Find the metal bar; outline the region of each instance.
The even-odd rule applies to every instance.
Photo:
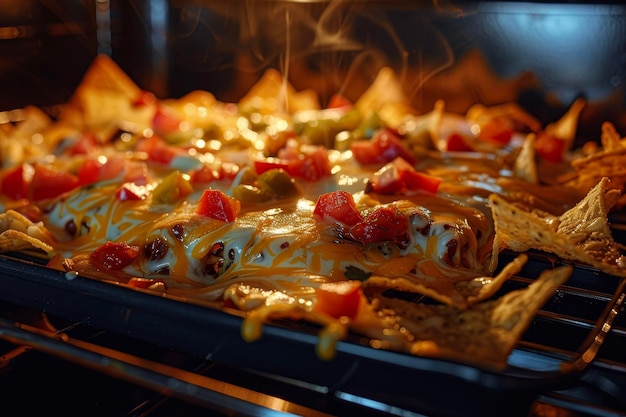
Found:
[[[79,340],[70,338],[64,334],[57,334],[21,324],[12,324],[4,320],[0,320],[0,337],[14,344],[30,346],[34,349],[47,353],[115,377],[139,384],[160,393],[196,403],[207,408],[227,413],[237,409],[237,415],[252,416],[292,416],[305,415],[315,417],[323,417],[329,415],[282,399],[194,373]]]

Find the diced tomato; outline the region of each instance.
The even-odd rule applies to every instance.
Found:
[[[78,178],[74,175],[59,169],[54,169],[44,165],[35,165],[35,169],[33,175],[29,188],[29,198],[34,201],[57,197],[58,196],[77,187],[79,183]]]
[[[366,245],[373,243],[390,241],[398,244],[404,248],[408,243],[408,219],[398,211],[391,207],[383,206],[377,208],[363,219],[363,221],[356,224],[349,229],[349,235],[356,241]]]
[[[409,150],[398,136],[388,128],[378,129],[370,140],[359,140],[351,143],[351,149],[356,160],[361,164],[365,165],[386,163],[393,160],[397,157],[401,157],[411,164],[415,164],[416,160]]]
[[[364,219],[357,209],[352,194],[342,190],[338,190],[332,192],[326,193],[319,196],[314,209],[314,215],[318,216],[323,219],[329,217],[337,221],[339,221],[351,227]]]
[[[78,173],[78,179],[79,185],[86,185],[94,183],[99,180],[100,174],[100,168],[103,164],[95,159],[90,158],[85,160]]]
[[[439,186],[442,182],[441,178],[436,177],[425,173],[413,170],[406,170],[401,172],[401,180],[407,190],[416,191],[421,190],[433,194],[437,193]]]
[[[315,289],[316,299],[314,306],[314,311],[322,312],[336,318],[346,317],[353,318],[357,315],[362,296],[361,282],[357,280],[351,280],[347,281],[341,281],[323,284],[319,287]]]
[[[366,192],[372,191],[381,194],[400,194],[406,191],[404,183],[402,181],[398,166],[398,165],[390,162],[386,164],[373,174],[366,190]],[[401,157],[398,159],[404,161]]]
[[[331,174],[330,165],[328,159],[328,155],[325,148],[321,146],[314,146],[316,147],[309,148],[306,153],[301,154],[300,157],[288,159],[288,165],[285,171],[293,177],[300,178],[310,181],[317,181]]]
[[[66,151],[70,155],[89,155],[95,152],[98,146],[96,139],[94,135],[89,133],[85,133],[79,137],[75,144],[74,144]]]
[[[535,150],[541,157],[548,161],[555,163],[559,163],[563,161],[565,149],[565,141],[559,138],[541,131],[537,136],[535,143]]]
[[[109,270],[119,270],[131,264],[138,255],[139,253],[139,246],[131,246],[124,242],[119,243],[110,241],[95,249],[90,255],[90,260],[95,264]]]
[[[222,161],[220,165],[220,179],[231,180],[231,181],[236,177],[240,170],[240,166],[232,162]]]
[[[446,145],[446,151],[451,152],[471,152],[475,150],[467,143],[463,136],[457,133],[452,133],[448,138]]]
[[[4,172],[0,183],[1,185],[1,192],[6,196],[16,200],[28,197],[28,189],[34,170],[32,166],[27,164],[23,164],[10,169]]]
[[[157,290],[163,291],[167,290],[167,286],[166,282],[162,279],[146,278],[133,277],[127,282],[128,286],[135,288]]]
[[[219,170],[213,168],[207,165],[203,165],[201,168],[194,170],[189,173],[191,183],[198,183],[202,184],[207,183],[220,179],[220,174]]]
[[[159,104],[153,117],[152,123],[154,131],[161,135],[165,135],[179,131],[182,120],[179,115],[174,112],[176,111]]]
[[[145,162],[141,161],[137,161],[124,159],[124,181],[134,183],[140,185],[146,184],[148,181],[148,168]],[[106,164],[112,164],[108,168],[115,166],[110,161]]]
[[[299,148],[295,146],[287,146],[279,150],[278,157],[271,157],[255,161],[255,172],[259,175],[271,169],[282,169],[292,177],[299,178],[309,181],[316,181],[331,174],[331,169],[326,150],[323,146],[309,146],[305,148]]]
[[[219,180],[233,180],[239,171],[239,166],[235,163],[223,161],[217,166],[205,165],[189,172],[190,182],[196,184],[204,184]]]
[[[349,108],[353,107],[353,102],[343,95],[344,94],[338,93],[334,93],[331,97],[327,105],[327,108]]]
[[[148,155],[148,159],[153,162],[164,164],[169,164],[174,157],[183,153],[182,149],[169,145],[158,135],[154,135],[150,137],[142,139],[137,143],[136,150],[140,152],[144,152]]]
[[[436,193],[441,182],[441,179],[415,170],[412,166],[402,158],[398,157],[385,165],[373,175],[369,184],[371,187],[371,191],[382,194],[401,194],[413,191],[425,191],[431,193]]]
[[[479,138],[489,141],[504,145],[509,143],[514,133],[514,131],[509,121],[503,118],[493,118],[493,117],[486,120],[480,124],[480,129]]]
[[[241,204],[238,200],[231,197],[218,190],[212,189],[206,189],[203,192],[198,202],[196,213],[201,215],[206,216],[227,222],[233,222],[236,218],[240,210]]]
[[[86,158],[78,173],[78,183],[80,186],[85,185],[92,184],[99,181],[104,181],[113,179],[119,176],[125,175],[127,166],[127,161],[121,157],[114,157],[103,160],[105,161],[103,162],[95,158]],[[133,175],[133,177],[138,177],[138,175]]]
[[[144,186],[138,185],[132,182],[128,182],[121,185],[116,192],[115,197],[120,201],[133,201],[144,200],[149,194],[148,189]]]
[[[255,172],[259,175],[263,173],[272,169],[282,169],[287,171],[288,167],[288,161],[274,157],[268,157],[268,158],[256,160],[254,162]]]
[[[151,105],[156,103],[157,102],[157,98],[156,97],[152,92],[143,90],[135,100],[132,105],[138,107]]]

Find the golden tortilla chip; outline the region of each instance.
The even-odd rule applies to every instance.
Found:
[[[108,55],[101,54],[96,57],[86,72],[81,82],[74,92],[67,106],[63,108],[60,118],[63,122],[96,132],[96,138],[105,140],[123,124],[131,124],[139,126],[138,130],[151,125],[151,121],[156,109],[156,104],[137,106],[133,105],[141,95],[143,91]]]
[[[513,122],[517,125],[526,127],[532,131],[539,131],[542,127],[540,121],[525,110],[521,106],[515,102],[507,102],[507,103],[491,106],[486,106],[482,104],[474,104],[466,111],[466,119],[471,122],[482,123],[490,119],[505,118]]]
[[[586,156],[572,161],[572,165],[578,176],[568,183],[583,188],[589,188],[603,177],[607,177],[611,179],[611,187],[616,188],[622,191],[626,190],[626,138],[621,138],[613,124],[609,122],[605,122],[602,126],[602,130],[601,141],[602,147]]]
[[[79,99],[85,90],[96,90],[114,92],[124,96],[128,101],[132,101],[141,95],[142,90],[110,57],[104,54],[100,54],[94,60],[87,70],[75,92],[72,101]]]
[[[489,298],[499,290],[504,282],[519,272],[527,261],[527,255],[522,254],[507,265],[494,277],[485,276],[469,277],[457,268],[451,267],[449,273],[443,274],[433,270],[433,268],[441,269],[442,265],[434,265],[435,261],[425,260],[417,264],[418,273],[391,276],[373,275],[363,282],[363,289],[372,287],[384,289],[391,289],[424,295],[445,304],[460,309],[465,309],[472,305]]]
[[[8,210],[0,215],[0,252],[17,251],[27,249],[37,248],[49,253],[54,249],[51,244],[52,239],[42,223],[34,223],[18,212],[13,210]]]
[[[601,136],[602,150],[605,152],[609,152],[618,151],[622,149],[626,148],[626,138],[622,138],[617,131],[615,127],[612,123],[607,121],[602,124],[602,132]]]
[[[403,108],[409,108],[410,101],[403,91],[402,84],[396,75],[393,69],[389,67],[382,67],[370,87],[359,97],[355,104],[356,108],[366,114],[373,112],[377,112],[381,110],[383,106],[393,104],[407,106]]]
[[[626,258],[622,255],[618,244],[613,240],[607,216],[619,197],[620,191],[608,187],[609,179],[605,177],[575,206],[558,217],[538,210],[532,210],[507,202],[503,197],[493,194],[489,199],[495,224],[496,235],[494,245],[496,251],[506,247],[518,252],[534,249],[554,254],[564,259],[581,262],[613,275],[626,276]],[[494,262],[498,261],[494,254]]]
[[[535,148],[536,134],[528,134],[525,139],[523,144],[514,162],[514,172],[517,177],[530,183],[537,184],[538,182],[538,173],[535,158],[536,153]]]
[[[562,140],[565,141],[565,145],[564,149],[567,151],[572,148],[576,135],[580,115],[586,104],[586,99],[580,98],[574,101],[568,110],[560,119],[553,123],[548,124],[544,129],[546,133]]]
[[[614,125],[608,121],[602,124],[601,148],[594,142],[587,142],[592,146],[585,146],[585,149],[590,152],[584,157],[576,159],[572,161],[572,167],[578,176],[567,182],[567,185],[578,187],[582,189],[589,189],[604,177],[611,178],[610,186],[622,191],[626,190],[626,138],[621,138]],[[626,199],[619,206],[626,204]],[[622,196],[623,200],[626,196]]]
[[[536,313],[553,295],[558,287],[567,281],[573,272],[573,266],[564,266],[550,270],[546,270],[532,283],[526,288],[510,292],[494,300],[476,304],[465,310],[446,305],[417,304],[409,301],[386,297],[381,292],[370,295],[372,305],[381,317],[385,318],[392,328],[402,328],[410,342],[410,352],[417,355],[453,360],[499,370],[505,369],[507,363],[507,359],[516,344],[527,329]]]
[[[305,90],[300,92],[296,92],[293,86],[275,69],[270,68],[265,72],[261,78],[238,103],[239,107],[245,112],[254,110],[267,114],[280,114],[285,112],[292,113],[305,110],[320,110],[319,98],[314,90]]]

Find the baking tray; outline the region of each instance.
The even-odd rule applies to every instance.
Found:
[[[337,344],[337,356],[331,361],[322,361],[316,356],[317,327],[306,323],[281,321],[267,324],[261,338],[253,343],[244,341],[240,332],[243,319],[241,315],[80,276],[76,276],[44,267],[37,258],[18,254],[0,255],[0,300],[34,309],[219,363],[273,376],[328,395],[353,401],[364,398],[371,403],[391,405],[398,410],[411,410],[430,415],[513,415],[516,409],[523,415],[538,394],[547,390],[564,389],[574,386],[597,355],[616,320],[625,295],[626,281],[577,265],[574,275],[537,316],[530,330],[531,337],[522,342],[510,356],[509,367],[502,373],[460,363],[371,348],[365,339],[353,335]],[[531,260],[524,270],[507,284],[508,290],[528,284],[528,277],[558,261],[542,254],[531,254]],[[50,340],[38,343],[41,349],[52,349],[78,359],[75,349],[84,349],[66,337],[59,337],[53,341],[56,347],[49,347]],[[118,358],[109,359],[107,367],[124,377],[136,378],[136,365]],[[552,333],[556,346],[545,346],[532,340],[532,329],[542,326]],[[0,328],[0,337],[29,341],[15,333],[24,330],[2,321]],[[575,319],[567,305],[580,302],[579,297],[583,297],[584,311]],[[158,383],[159,368],[148,366],[149,374],[143,376],[151,384]],[[570,337],[579,348],[572,351],[557,345]],[[182,388],[173,394],[201,393],[199,389]],[[196,382],[184,378],[176,384],[179,388]],[[91,359],[92,365],[102,366],[102,359]],[[594,282],[594,289],[584,288]],[[504,252],[503,257],[514,255]]]

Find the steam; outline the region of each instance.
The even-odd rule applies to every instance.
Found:
[[[432,13],[446,11],[436,3],[407,3],[343,0],[292,1],[286,0],[240,0],[225,2],[207,2],[204,7],[183,4],[177,11],[180,30],[174,34],[180,43],[193,42],[193,58],[188,62],[198,66],[195,70],[233,71],[241,77],[232,86],[243,94],[267,68],[277,68],[298,90],[311,88],[317,91],[322,102],[329,99],[332,94],[341,93],[355,100],[372,82],[381,68],[385,66],[392,67],[406,88],[407,98],[419,97],[423,85],[436,74],[452,66],[455,56],[447,40],[429,20]],[[198,41],[199,34],[204,34],[204,41]]]

